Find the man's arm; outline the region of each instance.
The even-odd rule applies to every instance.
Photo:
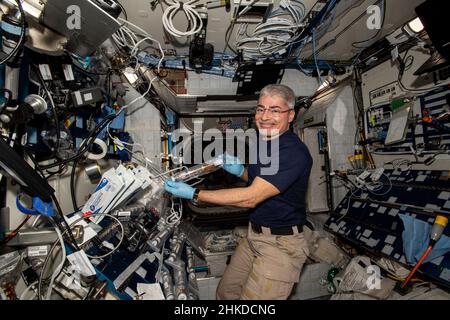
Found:
[[[243,172],[242,176],[239,177],[240,179],[246,182],[248,182],[248,171],[246,167],[244,170],[244,174]]]
[[[248,187],[242,188],[237,188],[218,190],[211,191],[207,190],[202,190],[199,192],[198,199],[200,201],[218,205],[228,205],[246,208],[254,208],[260,203],[270,198],[279,194],[280,192],[277,188],[270,183],[259,177],[256,177],[252,184]],[[246,169],[244,173],[241,177],[243,179],[245,176],[248,180],[248,174]]]

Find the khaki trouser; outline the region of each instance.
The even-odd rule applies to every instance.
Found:
[[[263,232],[259,234],[255,233],[249,226],[248,238],[242,239],[232,257],[218,286],[216,295],[218,300],[235,300],[239,299],[260,300],[286,300],[290,294],[295,283],[299,281],[300,273],[309,252],[303,233],[285,236],[281,236],[271,235],[269,229],[263,227]]]

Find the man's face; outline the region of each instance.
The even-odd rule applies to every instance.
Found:
[[[294,119],[295,115],[295,111],[290,109],[284,99],[278,96],[263,96],[259,98],[257,110],[255,116],[255,120],[257,127],[262,135],[268,138],[274,138],[282,134],[288,130],[290,124]]]

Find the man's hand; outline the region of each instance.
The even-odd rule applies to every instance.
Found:
[[[223,163],[222,168],[229,173],[238,177],[241,177],[243,174],[245,169],[239,158],[235,157],[232,156],[227,153],[226,153],[222,155],[223,159]]]
[[[164,186],[166,191],[177,197],[185,199],[192,200],[194,195],[195,189],[187,184],[183,182],[176,182],[168,180],[169,181],[166,181]]]

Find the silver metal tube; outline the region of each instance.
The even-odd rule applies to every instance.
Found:
[[[165,268],[161,270],[161,272],[162,284],[164,293],[166,300],[174,300],[175,298],[174,294],[174,290],[172,278],[169,271]]]
[[[174,292],[177,299],[178,300],[187,300],[188,298],[188,291],[186,285],[186,277],[185,266],[184,262],[180,261],[179,260],[178,268],[174,268],[173,270],[174,274],[174,278],[175,290]]]
[[[187,259],[187,268],[189,284],[189,300],[198,300],[199,292],[199,290],[195,272],[194,265],[194,253],[192,247],[188,246],[186,246]]]
[[[175,174],[172,178],[174,181],[181,181],[185,182],[202,176],[213,172],[219,169],[219,166],[217,166],[213,164],[201,164],[192,167],[185,171],[180,171]]]
[[[152,239],[148,241],[149,246],[156,252],[157,252],[161,251],[162,247],[173,231],[173,227],[167,227],[162,230]]]
[[[170,254],[167,260],[169,262],[173,262],[180,259],[183,247],[186,240],[186,235],[183,233],[179,233],[175,239],[174,237],[172,249]]]

